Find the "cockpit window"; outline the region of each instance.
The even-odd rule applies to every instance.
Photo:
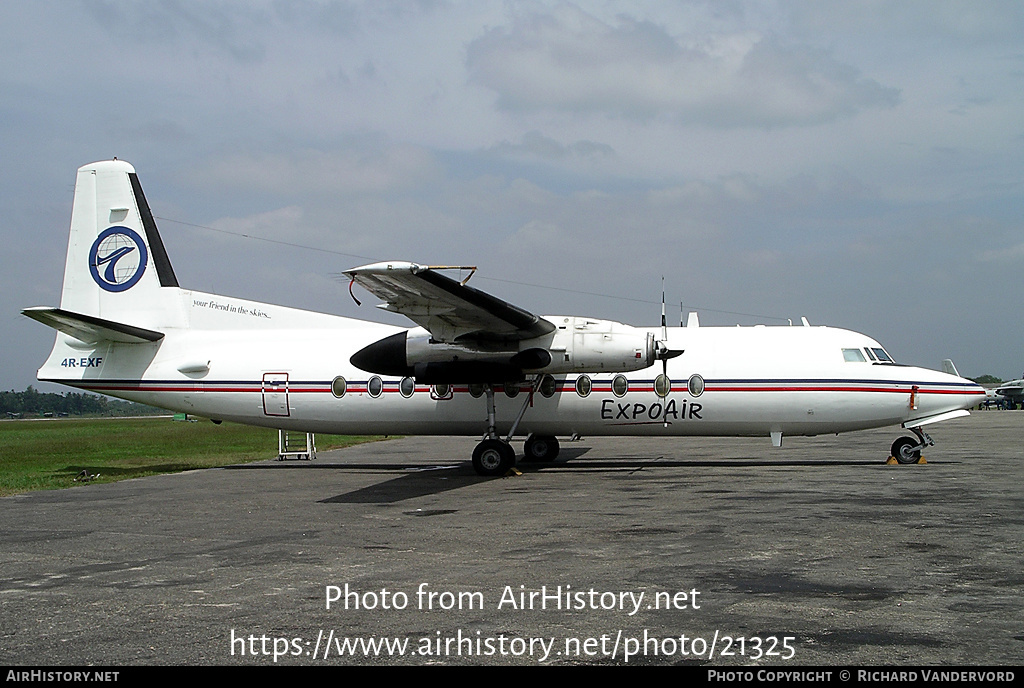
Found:
[[[881,348],[871,348],[870,350],[881,362],[894,363],[893,359],[889,356],[885,350]]]
[[[848,362],[866,362],[864,355],[860,349],[852,348],[845,348],[841,351],[843,352],[844,360]]]
[[[864,348],[865,352],[867,353],[868,357],[871,361],[875,361],[877,360],[875,356],[872,352],[870,348]]]

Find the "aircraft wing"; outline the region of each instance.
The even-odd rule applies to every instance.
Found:
[[[996,390],[997,394],[1009,397],[1010,396],[1021,396],[1024,391],[1024,380],[1017,380],[1001,384]]]
[[[432,338],[438,341],[451,343],[465,339],[490,341],[515,341],[534,338],[555,331],[555,326],[551,322],[486,293],[452,279],[429,267],[407,262],[385,262],[354,268],[344,272],[350,279],[384,301],[381,308],[404,315],[430,332]]]

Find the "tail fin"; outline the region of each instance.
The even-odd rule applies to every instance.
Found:
[[[77,177],[60,309],[68,313],[156,330],[181,324],[182,315],[177,280],[134,169],[129,163],[113,160],[93,163],[79,168]]]

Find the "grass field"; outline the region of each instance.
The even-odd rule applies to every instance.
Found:
[[[83,470],[100,476],[91,482],[108,482],[157,474],[212,467],[273,458],[277,456],[278,434],[276,430],[225,423],[216,425],[208,421],[192,422],[176,422],[168,418],[127,418],[123,419],[67,419],[0,422],[0,496],[44,489],[60,489],[84,484],[74,480]],[[317,434],[317,447],[320,451],[378,439],[371,437],[336,436]]]

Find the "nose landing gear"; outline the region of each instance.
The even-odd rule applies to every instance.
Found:
[[[907,428],[916,434],[917,439],[907,436],[901,437],[894,441],[891,447],[891,457],[895,459],[899,464],[911,464],[918,463],[921,459],[921,452],[925,447],[934,445],[934,441],[919,427]]]

